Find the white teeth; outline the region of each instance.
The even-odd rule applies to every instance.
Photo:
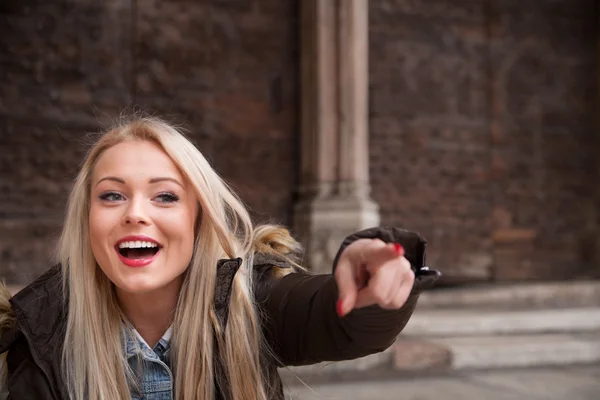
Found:
[[[153,248],[158,247],[158,244],[153,242],[143,241],[128,241],[126,242],[122,242],[119,244],[119,248]]]

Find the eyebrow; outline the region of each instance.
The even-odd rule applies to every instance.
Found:
[[[157,177],[149,180],[149,183],[152,184],[165,181],[169,181],[174,183],[182,187],[183,189],[183,186],[179,181],[174,178],[168,177]]]
[[[149,184],[160,183],[158,182],[169,181],[175,183],[180,186],[183,187],[183,185],[177,180],[173,178],[167,177],[157,177],[155,178],[151,178],[148,182]],[[96,184],[97,187],[102,181],[106,181],[107,180],[116,182],[121,184],[125,184],[125,180],[122,179],[117,177],[110,176],[100,179]]]

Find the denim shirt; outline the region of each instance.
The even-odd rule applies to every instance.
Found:
[[[170,327],[152,350],[138,332],[134,329],[123,329],[124,345],[124,349],[129,365],[136,376],[138,376],[139,388],[130,387],[131,400],[172,400],[174,396],[173,379],[171,369],[169,352],[172,327]]]

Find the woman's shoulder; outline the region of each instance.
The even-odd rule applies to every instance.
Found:
[[[265,274],[275,275],[277,277],[282,277],[299,269],[294,260],[289,259],[284,255],[269,253],[255,253],[253,261],[253,269],[255,273],[260,275]]]
[[[62,275],[60,265],[55,265],[33,282],[12,296],[4,285],[0,285],[0,372],[4,375],[0,379],[0,388],[5,387],[4,383],[8,374],[13,374],[10,379],[13,389],[27,393],[32,390],[32,385],[37,391],[41,388],[47,389],[47,379],[41,371],[58,371],[54,356],[61,353],[63,335],[59,330],[63,325],[65,311],[62,293]],[[11,371],[8,370],[6,362],[7,354],[11,361]],[[0,399],[4,398],[0,390]]]
[[[31,338],[43,342],[49,338],[40,336],[52,334],[57,321],[64,319],[64,305],[62,293],[62,275],[60,265],[55,265],[49,269],[41,276],[13,296],[4,285],[0,285],[0,353],[7,351],[16,339],[19,332],[26,331],[32,333]]]
[[[253,259],[253,276],[255,297],[259,302],[264,300],[268,297],[273,285],[285,277],[293,273],[303,272],[304,270],[296,264],[294,260],[288,258],[284,255],[269,252],[265,253],[255,253]]]

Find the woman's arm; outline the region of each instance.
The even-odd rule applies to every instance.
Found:
[[[339,297],[338,285],[333,274],[329,275],[311,275],[299,272],[289,274],[279,279],[273,277],[267,280],[257,294],[263,310],[263,321],[266,336],[279,362],[283,365],[298,365],[357,358],[383,350],[390,346],[407,323],[415,307],[420,292],[424,288],[432,285],[439,275],[437,271],[423,270],[425,245],[425,241],[417,234],[394,228],[376,228],[356,233],[345,240],[334,263],[334,270],[344,249],[356,240],[363,239],[379,239],[385,242],[401,244],[405,249],[405,257],[410,263],[415,275],[415,282],[411,292],[401,308],[393,310],[387,310],[375,305],[353,310],[343,318],[339,318],[336,307]]]

